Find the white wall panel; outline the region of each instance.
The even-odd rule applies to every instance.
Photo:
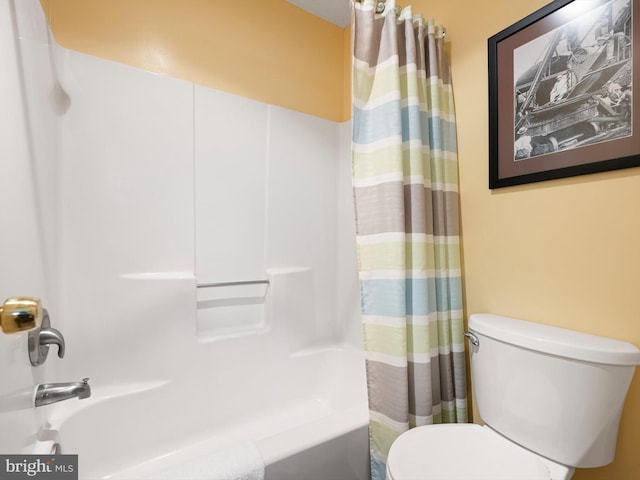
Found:
[[[254,280],[266,278],[264,253],[265,249],[267,123],[268,106],[262,103],[203,87],[195,87],[195,142],[196,228],[196,274],[198,283]]]
[[[70,51],[65,64],[65,83],[72,102],[62,122],[61,217],[61,262],[64,315],[74,327],[64,331],[69,347],[64,366],[67,377],[95,376],[95,386],[134,379],[170,379],[173,360],[167,353],[169,343],[175,348],[193,334],[195,317],[193,159],[193,84]]]
[[[66,96],[59,86],[53,63],[53,48],[47,44],[27,38],[19,39],[17,46],[20,58],[21,80],[23,90],[22,105],[25,121],[23,125],[28,140],[28,167],[32,173],[30,180],[35,202],[33,214],[38,225],[37,236],[42,259],[41,281],[47,285],[47,292],[41,294],[52,317],[57,314],[58,226],[58,122],[65,109]]]
[[[294,111],[272,106],[270,110],[268,203],[267,226],[267,266],[274,269],[289,268],[311,268],[313,276],[313,301],[316,311],[309,311],[310,319],[300,319],[311,321],[318,342],[326,341],[332,334],[336,312],[335,306],[337,210],[337,167],[339,151],[339,135],[338,124]]]
[[[0,154],[2,201],[0,205],[3,233],[0,237],[0,302],[11,296],[33,296],[42,298],[45,307],[55,312],[53,268],[55,255],[55,215],[56,209],[55,186],[55,132],[56,111],[49,97],[55,85],[49,54],[49,47],[43,39],[46,34],[46,24],[37,0],[12,1],[0,0]],[[26,332],[0,336],[0,453],[31,453],[29,449],[40,420],[33,410],[33,386],[55,370],[55,363],[34,370],[29,363]]]
[[[17,29],[17,34],[18,38],[31,40],[41,44],[47,44],[52,43],[48,25],[41,5],[38,0],[10,0],[8,1],[15,9],[15,22]]]
[[[337,313],[336,317],[338,324],[337,333],[340,338],[358,348],[362,348],[362,331],[360,311],[360,288],[357,269],[355,214],[351,174],[352,169],[351,152],[352,124],[349,120],[339,125],[340,135],[337,175],[337,233],[336,237],[337,245],[336,303]]]
[[[67,262],[119,274],[193,270],[193,127],[192,84],[74,52],[69,52],[68,73],[73,79],[70,90],[71,106],[63,122],[63,150],[65,157],[61,192],[64,220]]]

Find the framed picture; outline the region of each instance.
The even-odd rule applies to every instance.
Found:
[[[640,165],[640,106],[633,87],[638,84],[640,72],[640,0],[556,0],[489,39],[489,189]]]

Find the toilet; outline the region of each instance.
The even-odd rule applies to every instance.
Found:
[[[640,362],[640,350],[629,343],[559,328],[491,314],[473,314],[469,320],[469,338],[471,350],[471,372],[478,411],[485,425],[465,424],[444,424],[417,427],[401,434],[392,444],[387,459],[386,480],[569,480],[576,469],[604,466],[614,459],[619,423],[624,401],[636,367]]]

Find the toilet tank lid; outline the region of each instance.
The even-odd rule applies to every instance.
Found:
[[[633,366],[640,364],[640,349],[627,342],[588,334],[572,330],[491,314],[472,314],[469,319],[469,329],[478,334],[517,346],[549,354],[588,362],[612,365]]]

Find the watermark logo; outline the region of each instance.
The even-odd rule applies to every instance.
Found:
[[[72,455],[0,455],[0,480],[27,480],[31,479],[64,480],[78,480],[78,455]]]

